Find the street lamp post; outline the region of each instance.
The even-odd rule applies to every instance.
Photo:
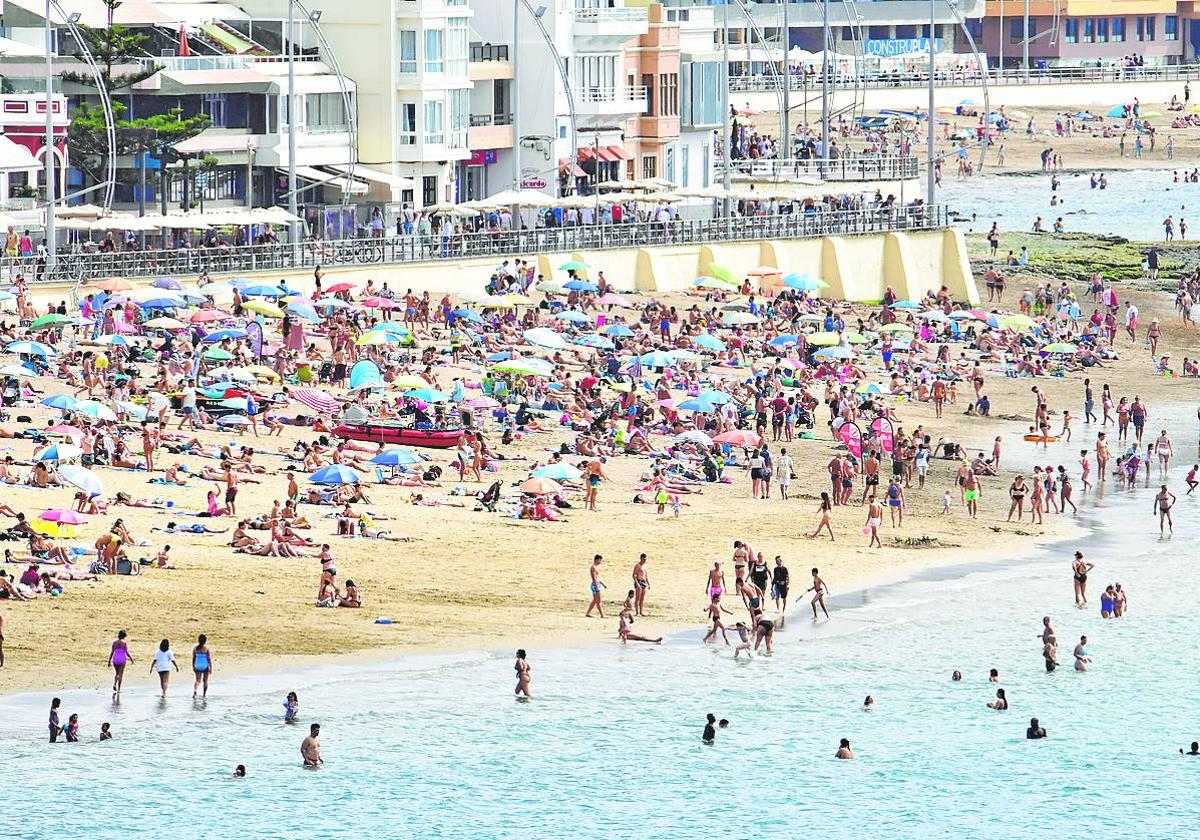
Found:
[[[45,0],[45,52],[46,112],[45,141],[45,183],[46,211],[45,232],[46,258],[45,275],[50,275],[55,268],[56,258],[55,206],[56,198],[54,178],[54,134],[53,111],[53,72],[51,10],[52,0]]]
[[[296,181],[296,148],[295,125],[297,116],[295,105],[295,65],[294,22],[295,0],[288,0],[287,34],[285,40],[288,52],[287,106],[288,126],[288,210],[293,218],[289,222],[289,241],[294,245],[298,242],[299,226],[296,219],[298,212]]]
[[[928,157],[927,176],[927,183],[926,214],[931,213],[934,207],[936,186],[935,169],[935,85],[934,79],[935,67],[935,52],[936,0],[930,0],[929,7],[928,58],[929,62],[928,75],[927,153]]]

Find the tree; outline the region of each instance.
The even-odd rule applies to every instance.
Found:
[[[172,149],[178,143],[202,132],[212,122],[205,113],[184,117],[181,108],[175,107],[163,114],[128,120],[120,118],[128,110],[122,103],[113,101],[116,132],[116,155],[132,155],[144,151],[154,153],[166,163],[174,161]],[[68,140],[71,145],[73,163],[97,182],[104,180],[103,165],[109,151],[103,109],[80,104],[73,115],[68,131]]]
[[[113,76],[113,67],[150,58],[144,46],[150,40],[150,36],[132,33],[129,28],[113,22],[115,10],[122,4],[120,0],[101,0],[107,11],[108,25],[103,28],[94,28],[84,24],[76,25],[80,36],[100,68],[101,83],[109,93],[125,88],[154,74],[159,68],[155,66],[143,67],[135,72]],[[97,83],[91,74],[63,73],[63,79],[94,87]],[[84,52],[81,48],[74,56],[80,60],[84,60]]]

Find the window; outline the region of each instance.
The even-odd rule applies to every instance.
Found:
[[[966,21],[966,28],[971,37],[977,40],[983,39],[983,18],[968,18]]]
[[[425,175],[422,179],[422,204],[425,206],[431,206],[438,203],[437,194],[437,176]]]
[[[448,91],[449,103],[449,118],[450,146],[456,148],[465,148],[467,144],[467,128],[469,123],[470,111],[469,99],[471,90],[466,89]]]
[[[653,155],[645,155],[642,159],[642,177],[648,179],[657,177],[657,158]]]
[[[1090,18],[1083,18],[1083,43],[1091,43],[1094,39],[1094,19]]]
[[[400,118],[400,128],[399,145],[414,145],[416,141],[417,128],[416,103],[401,103]]]
[[[674,73],[660,75],[660,113],[665,116],[679,116],[679,74]]]
[[[425,110],[424,143],[429,144],[441,144],[445,143],[444,124],[444,102],[440,100],[430,100],[425,102]]]
[[[1154,41],[1156,37],[1156,18],[1153,16],[1147,16],[1145,19],[1145,41]]]
[[[675,146],[667,146],[664,151],[665,161],[664,167],[666,180],[672,183],[676,183],[675,162]]]
[[[1111,19],[1111,42],[1124,42],[1126,31],[1126,20],[1122,17],[1115,17]]]
[[[685,188],[689,186],[689,146],[684,144],[681,148],[681,159],[680,168],[681,172],[680,185]]]
[[[1016,17],[1010,20],[1010,32],[1009,39],[1010,43],[1020,43],[1022,39],[1023,22],[1022,18]]]
[[[1096,19],[1095,38],[1097,43],[1107,42],[1108,38],[1109,22],[1108,18],[1101,17]]]
[[[309,94],[304,97],[306,120],[306,133],[326,133],[343,132],[348,130],[348,122],[346,114],[345,101],[340,93],[323,93],[319,94]]]
[[[462,77],[468,77],[469,43],[468,18],[448,18],[447,23],[447,63],[446,72],[451,75]]]
[[[710,184],[710,173],[711,167],[710,162],[711,146],[706,142],[702,147],[702,187],[708,187]]]
[[[646,105],[644,115],[650,116],[655,114],[655,99],[654,78],[654,74],[642,74],[641,79],[641,83],[645,93]]]
[[[1078,32],[1079,28],[1077,19],[1071,18],[1065,19],[1064,42],[1071,44],[1077,43],[1078,39]]]
[[[203,103],[203,111],[210,119],[213,127],[222,128],[226,126],[225,114],[226,106],[226,95],[222,93],[205,93]]]
[[[435,30],[429,29],[424,32],[424,45],[425,49],[424,64],[425,73],[444,73],[443,50],[445,34],[444,30]]]
[[[1174,41],[1178,39],[1178,17],[1173,15],[1169,15],[1164,18],[1164,41]]]
[[[403,73],[417,73],[417,34],[415,30],[400,30],[398,48],[398,72]]]

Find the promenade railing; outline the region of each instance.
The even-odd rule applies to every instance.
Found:
[[[493,232],[439,233],[234,247],[201,247],[109,253],[59,253],[54,270],[47,273],[36,257],[0,257],[0,276],[11,278],[20,274],[32,281],[86,281],[107,277],[193,277],[202,274],[245,274],[262,271],[310,270],[317,266],[380,266],[486,257],[503,258],[549,252],[564,252],[843,235],[942,228],[949,224],[947,207],[939,204],[930,208],[919,206],[887,207],[835,211],[819,209],[801,212],[713,219],[549,227]]]

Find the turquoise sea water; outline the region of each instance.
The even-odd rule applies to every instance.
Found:
[[[976,563],[964,547],[964,566],[857,593],[834,593],[834,620],[814,627],[797,606],[773,657],[735,662],[724,648],[703,648],[691,633],[658,647],[605,643],[586,649],[530,650],[535,700],[514,702],[510,652],[480,653],[216,680],[207,705],[193,706],[182,678],[164,705],[147,686],[130,687],[119,710],[98,693],[65,693],[63,711],[81,713],[84,744],[45,744],[46,693],[0,699],[0,755],[5,759],[0,837],[121,839],[147,831],[174,837],[865,837],[1078,837],[1127,832],[1139,837],[1193,837],[1200,829],[1194,797],[1200,762],[1176,751],[1200,735],[1195,663],[1195,564],[1200,496],[1180,500],[1177,538],[1159,542],[1151,514],[1151,490],[1089,495],[1081,517],[1094,534],[1023,557]],[[1054,617],[1062,662],[1084,632],[1095,663],[1090,673],[1044,672],[1037,636],[1044,613]],[[1069,555],[1078,544],[1097,565],[1090,580],[1094,605],[1084,612],[1072,607]],[[326,765],[315,773],[299,767],[298,745],[310,722],[320,722]],[[1118,622],[1099,618],[1098,592],[1115,580],[1130,591],[1130,613]],[[1000,714],[989,709],[988,668],[998,667],[1012,708]],[[713,747],[699,743],[705,714],[731,719]],[[289,688],[301,695],[301,724],[283,725],[280,704]],[[1040,461],[1074,463],[1083,428],[1074,443],[1052,448]],[[1193,433],[1179,410],[1174,430],[1179,451],[1191,452]],[[1050,738],[1027,743],[1023,733],[1031,716],[1039,716]],[[840,737],[849,737],[858,757],[849,763],[832,758]],[[818,546],[789,562],[795,574],[821,558]],[[101,720],[112,721],[117,740],[103,745],[94,741]],[[1031,459],[1033,448],[1010,442],[1010,458]],[[249,779],[229,778],[237,763],[248,765]],[[868,692],[877,700],[871,713],[859,708]]]
[[[1042,216],[1046,230],[1051,230],[1055,217],[1062,216],[1067,233],[1085,233],[1121,236],[1131,240],[1154,242],[1163,240],[1162,222],[1169,214],[1175,218],[1177,235],[1180,216],[1188,219],[1188,239],[1200,239],[1200,184],[1174,183],[1169,170],[1107,170],[1108,189],[1090,189],[1088,173],[1059,172],[1061,182],[1058,192],[1064,203],[1051,208],[1050,175],[987,175],[959,181],[949,169],[937,197],[964,219],[957,225],[967,232],[986,233],[995,220],[1003,231],[1030,231],[1037,216]],[[1194,167],[1200,162],[1192,160],[1188,166],[1182,158],[1176,158],[1181,172]],[[1008,251],[1002,236],[1001,256]],[[972,213],[978,217],[970,222]]]

